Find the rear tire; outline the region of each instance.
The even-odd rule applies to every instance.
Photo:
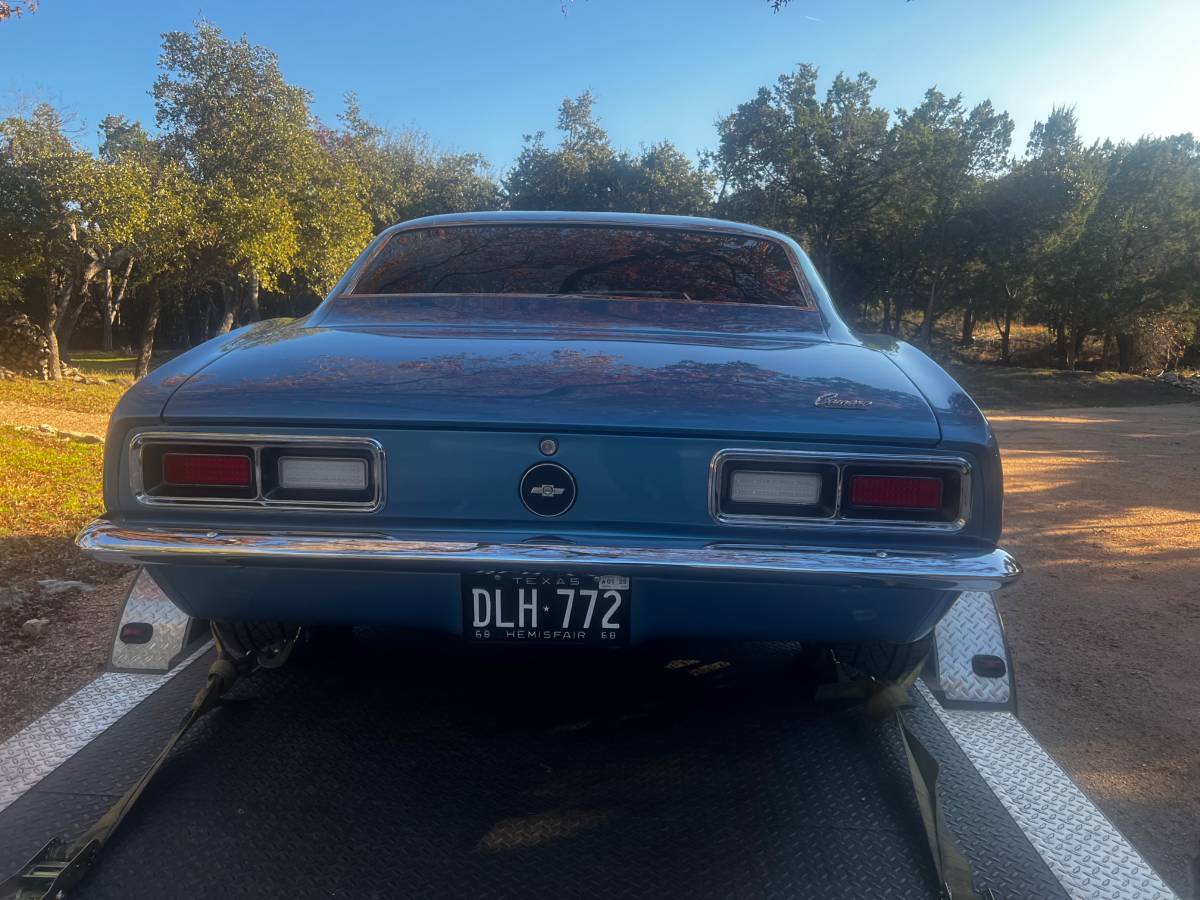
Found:
[[[906,644],[870,642],[858,644],[836,644],[831,648],[838,661],[848,668],[881,681],[896,681],[911,672],[931,651],[934,635],[931,633],[915,642]]]

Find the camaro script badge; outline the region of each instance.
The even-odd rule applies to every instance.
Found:
[[[856,398],[842,397],[834,391],[817,396],[813,406],[825,408],[850,409],[866,409],[872,405],[872,401]]]
[[[549,484],[544,484],[535,486],[530,489],[530,494],[545,497],[555,497],[564,493],[566,489]]]

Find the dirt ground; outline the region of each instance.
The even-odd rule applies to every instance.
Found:
[[[990,414],[1002,448],[1006,475],[1005,546],[1020,559],[1027,573],[1015,587],[998,595],[1014,654],[1021,720],[1177,891],[1187,891],[1189,861],[1200,852],[1200,695],[1196,661],[1200,646],[1200,402],[1187,404]]]
[[[133,578],[132,572],[113,568],[111,574],[116,580],[85,582],[95,587],[92,592],[74,591],[55,596],[33,596],[22,604],[0,611],[0,716],[0,742],[12,735],[101,674],[106,666],[120,608]],[[42,635],[32,639],[21,635],[21,623],[33,618],[47,618],[50,623]]]

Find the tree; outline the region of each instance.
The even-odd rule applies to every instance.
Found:
[[[64,132],[61,116],[46,104],[37,106],[28,118],[11,117],[0,123],[0,231],[14,256],[36,264],[44,293],[44,324],[50,352],[48,368],[53,380],[62,378],[58,330],[64,315],[69,315],[73,303],[82,303],[93,279],[104,270],[124,262],[129,250],[120,245],[126,234],[129,194],[119,179],[108,178],[95,159],[74,144]]]
[[[370,234],[369,217],[355,201],[358,179],[336,154],[321,144],[309,113],[309,93],[284,81],[275,54],[246,40],[228,41],[214,24],[201,20],[192,33],[172,32],[164,36],[159,76],[153,90],[164,149],[201,189],[204,243],[196,255],[197,276],[219,288],[223,310],[217,331],[229,331],[241,308],[250,319],[258,319],[260,287],[275,288],[280,277],[298,268],[311,284],[328,286],[331,272],[345,265]]]
[[[1075,240],[1064,253],[1071,276],[1066,287],[1069,367],[1074,367],[1083,337],[1097,329],[1115,333],[1122,371],[1130,369],[1133,336],[1140,319],[1170,311],[1200,313],[1200,146],[1190,134],[1161,138],[1144,137],[1135,143],[1119,145],[1106,154],[1108,164],[1100,190]]]
[[[984,186],[980,202],[980,270],[973,286],[984,310],[993,317],[1001,338],[1001,362],[1011,364],[1011,327],[1018,314],[1040,315],[1057,326],[1065,364],[1066,358],[1066,321],[1057,299],[1066,281],[1063,250],[1075,241],[1098,189],[1095,165],[1098,147],[1086,153],[1078,137],[1075,113],[1068,107],[1055,107],[1045,121],[1034,124],[1024,160],[1016,164],[1010,172]]]
[[[353,94],[347,94],[344,111],[339,115],[342,130],[325,130],[321,139],[332,150],[344,156],[358,171],[358,201],[370,217],[372,230],[376,233],[393,224],[411,218],[438,213],[493,209],[500,205],[499,188],[488,172],[486,161],[478,154],[444,153],[437,150],[422,133],[411,131],[393,135],[364,117]]]
[[[933,87],[913,111],[899,110],[895,130],[896,179],[888,201],[901,206],[906,239],[912,242],[914,283],[925,291],[925,308],[920,340],[928,346],[932,342],[932,328],[940,309],[944,310],[954,298],[939,297],[939,289],[961,285],[963,272],[974,256],[976,236],[976,206],[982,184],[1004,170],[1013,127],[1007,112],[996,112],[988,100],[967,111],[960,96],[948,97]]]
[[[547,146],[543,132],[525,136],[525,143],[514,166],[502,181],[509,207],[516,209],[556,209],[701,214],[707,212],[712,203],[712,179],[708,172],[694,165],[667,140],[643,148],[638,155],[616,151],[594,113],[595,98],[589,91],[576,97],[563,99],[558,116],[559,145],[554,147]]]
[[[713,157],[720,189],[718,207],[723,215],[751,220],[792,234],[806,247],[833,292],[847,308],[858,304],[883,281],[871,235],[892,182],[888,112],[872,103],[876,81],[864,72],[851,79],[838,73],[822,98],[817,98],[818,69],[804,64],[791,73],[780,76],[773,88],[764,88],[717,123],[719,146]]]

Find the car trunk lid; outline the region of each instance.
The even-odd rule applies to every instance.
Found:
[[[545,327],[514,321],[467,326],[430,321],[364,325],[349,321],[310,326],[302,322],[266,326],[232,341],[233,349],[196,374],[171,397],[163,413],[167,423],[282,425],[505,428],[603,432],[715,434],[932,445],[941,438],[938,423],[928,404],[907,377],[883,354],[861,346],[832,343],[819,333],[765,331],[731,325],[719,332],[709,320],[703,330],[650,328],[639,325],[557,320]]]

